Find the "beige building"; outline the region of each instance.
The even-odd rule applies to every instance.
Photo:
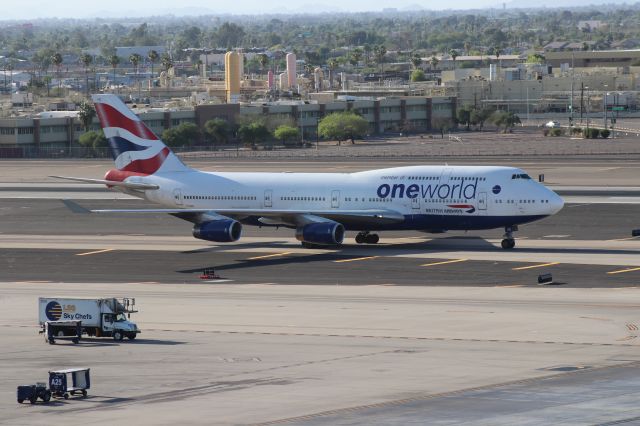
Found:
[[[275,122],[289,122],[303,130],[304,139],[315,139],[319,119],[333,112],[351,110],[358,113],[368,121],[371,134],[381,134],[387,132],[427,132],[444,122],[452,123],[455,116],[456,106],[456,98],[448,97],[404,97],[397,98],[367,99],[321,103],[305,101],[241,105],[237,104],[199,105],[192,109],[176,110],[160,110],[140,111],[139,116],[154,133],[161,135],[164,130],[187,122],[194,123],[202,129],[207,120],[220,117],[234,124],[241,117],[259,116]],[[57,151],[60,156],[67,155],[65,149],[69,147],[77,146],[77,141],[83,130],[78,120],[74,117],[52,118],[29,117],[31,118],[0,119],[0,157],[29,157],[38,155],[45,150],[50,154]],[[98,124],[95,119],[92,127],[97,130]]]

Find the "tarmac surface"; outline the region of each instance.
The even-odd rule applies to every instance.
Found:
[[[113,216],[72,214],[59,200],[69,197],[90,208],[144,208],[146,203],[89,186],[61,183],[42,177],[50,174],[99,177],[111,164],[100,162],[2,162],[10,174],[0,174],[0,329],[4,338],[0,353],[0,424],[49,424],[53,421],[95,424],[131,421],[141,424],[309,424],[313,425],[416,424],[472,425],[555,424],[562,425],[639,424],[640,370],[639,337],[640,238],[630,236],[640,225],[640,161],[632,158],[614,163],[593,159],[553,158],[542,164],[535,158],[516,162],[530,173],[539,173],[569,201],[558,215],[521,227],[515,251],[500,250],[501,230],[437,235],[384,231],[379,245],[361,246],[350,241],[339,249],[302,249],[290,230],[245,227],[244,237],[234,244],[215,244],[191,238],[191,224],[169,216]],[[37,297],[53,295],[75,297],[135,296],[140,312],[131,318],[144,330],[137,341],[119,343],[109,339],[84,339],[79,345],[63,342],[49,347],[37,333]],[[91,366],[92,386],[86,399],[59,400],[47,405],[15,404],[15,387],[46,380],[50,368]],[[346,159],[342,161],[202,162],[203,169],[233,170],[350,170],[410,163],[408,159],[394,161]],[[554,275],[554,285],[538,285],[537,277],[545,272]],[[220,279],[200,279],[204,268],[214,268]],[[505,159],[487,162],[514,164]]]

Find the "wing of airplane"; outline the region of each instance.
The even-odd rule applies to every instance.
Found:
[[[387,209],[337,210],[302,210],[244,209],[194,209],[190,208],[182,209],[168,209],[164,208],[154,209],[97,209],[93,210],[87,209],[70,200],[62,200],[65,205],[75,213],[118,214],[169,214],[194,223],[199,223],[208,219],[222,216],[241,220],[251,217],[258,217],[260,221],[266,225],[280,225],[297,226],[320,221],[324,219],[346,224],[356,220],[360,223],[381,224],[399,223],[405,220],[403,215],[395,211]]]
[[[52,176],[48,176],[54,178],[68,180],[86,183],[99,184],[103,184],[108,186],[119,187],[136,190],[155,190],[159,189],[159,185],[141,183],[137,183],[120,181],[115,181],[99,179],[82,178],[76,177]]]

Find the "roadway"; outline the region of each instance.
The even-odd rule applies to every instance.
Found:
[[[525,168],[539,170],[571,200],[558,215],[520,228],[517,249],[508,252],[498,248],[501,230],[437,235],[401,232],[381,233],[381,244],[361,247],[350,240],[340,249],[307,250],[292,238],[292,230],[245,227],[244,238],[233,244],[208,243],[190,237],[191,224],[169,216],[83,215],[70,213],[58,198],[71,198],[90,208],[144,208],[146,203],[111,194],[99,188],[56,183],[37,175],[66,174],[99,178],[102,164],[78,162],[25,163],[0,179],[0,321],[4,343],[0,349],[0,424],[48,423],[54,412],[56,420],[101,424],[136,418],[140,423],[239,424],[580,424],[632,423],[640,418],[637,402],[640,391],[639,325],[640,239],[629,234],[640,225],[639,189],[626,185],[638,176],[638,162],[611,165],[601,161],[556,159],[542,166],[534,161]],[[135,296],[141,312],[133,319],[144,329],[139,341],[118,343],[110,340],[89,339],[77,346],[64,343],[52,347],[43,344],[35,326],[37,297],[55,295],[79,297]],[[91,366],[93,383],[87,400],[58,401],[48,406],[15,405],[15,385],[45,380],[48,368]],[[287,169],[364,169],[364,164],[351,160],[335,165],[305,161],[285,164]],[[221,280],[199,279],[204,268],[215,268]],[[555,285],[538,285],[538,274],[553,273]],[[282,169],[283,165],[259,163],[251,168]],[[235,169],[249,166],[225,162],[215,168]]]

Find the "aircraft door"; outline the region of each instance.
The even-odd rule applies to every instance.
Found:
[[[478,209],[481,214],[485,214],[487,209],[487,193],[485,192],[480,192],[478,195]]]
[[[416,198],[412,198],[411,201],[412,209],[417,210],[415,209],[420,209],[420,198],[418,197],[414,197]]]
[[[182,189],[175,189],[173,192],[174,197],[174,201],[177,206],[182,206],[183,204],[183,196],[181,190]]]
[[[268,207],[268,208],[272,207],[272,203],[273,191],[271,190],[265,190],[264,195],[264,207]]]
[[[339,190],[333,190],[331,196],[331,207],[334,208],[339,208],[340,192]]]

